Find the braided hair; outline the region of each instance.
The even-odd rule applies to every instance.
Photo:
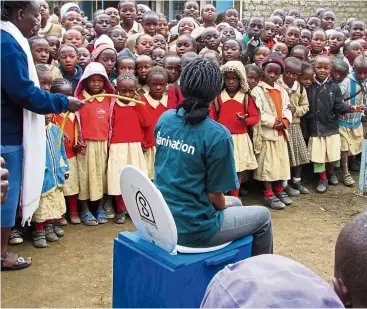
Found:
[[[185,98],[181,104],[177,107],[177,111],[182,107],[184,111],[184,120],[186,124],[191,124],[191,125],[200,123],[205,120],[209,113],[209,105],[211,101],[215,99],[222,89],[223,81],[219,68],[212,62],[198,57],[185,67],[180,78],[180,84],[182,93]]]
[[[163,67],[159,66],[153,66],[149,72],[148,71],[147,78],[147,82],[149,82],[152,77],[152,76],[156,75],[160,75],[164,77],[167,83],[168,79],[168,75],[167,72]]]
[[[117,77],[116,82],[117,83],[122,80],[123,80],[129,79],[135,81],[136,85],[138,82],[138,81],[135,75],[131,73],[125,72],[122,73]]]
[[[37,74],[50,74],[52,73],[50,68],[47,65],[43,64],[37,64],[35,65]]]
[[[50,90],[51,93],[59,93],[60,90],[59,89],[60,87],[66,85],[70,86],[70,88],[72,88],[72,84],[67,80],[63,78],[57,78],[52,81],[52,82]]]

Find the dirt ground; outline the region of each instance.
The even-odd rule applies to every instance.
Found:
[[[111,223],[95,227],[87,227],[81,224],[76,226],[68,225],[65,229],[65,236],[57,242],[51,244],[45,249],[35,249],[29,240],[21,245],[10,248],[15,252],[32,256],[34,264],[26,270],[13,272],[1,272],[1,295],[2,307],[85,307],[111,307],[112,299],[112,258],[113,241],[119,232],[126,230],[133,230],[134,227],[130,220],[125,224],[121,226]],[[282,211],[272,211],[275,253],[292,258],[304,264],[325,279],[330,282],[333,272],[334,247],[337,236],[344,223],[350,220],[359,213],[367,210],[367,198],[359,197],[354,194],[354,189],[340,185],[330,188],[329,192],[323,195],[315,194],[313,187],[310,194],[294,199],[293,205]],[[261,204],[260,188],[254,198],[244,198],[244,205]]]

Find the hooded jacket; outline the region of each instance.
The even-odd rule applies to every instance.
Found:
[[[307,90],[307,94],[309,102],[309,111],[305,116],[309,137],[324,137],[339,134],[339,129],[338,116],[350,112],[350,107],[344,103],[344,102],[340,87],[330,78],[328,78],[321,84],[315,80]]]

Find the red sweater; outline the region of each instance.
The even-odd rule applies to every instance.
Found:
[[[111,98],[106,97],[100,102],[96,98],[92,102],[88,101],[84,107],[79,111],[81,124],[82,135],[85,140],[106,141],[108,140],[109,132],[109,128],[110,108]],[[79,101],[85,99],[81,92],[78,96]]]
[[[223,103],[222,97],[224,93],[224,91],[217,97],[220,107],[219,116],[217,116],[215,110],[214,103],[212,103],[210,109],[211,109],[210,114],[211,117],[223,125],[229,130],[231,134],[243,134],[248,132],[247,126],[251,126],[256,125],[260,120],[256,106],[253,99],[250,97],[248,102],[247,111],[245,112],[244,102],[240,103],[233,98]],[[241,113],[241,116],[248,114],[246,124],[238,119],[236,113]]]
[[[150,104],[148,99],[147,98],[147,94],[141,96],[142,101],[146,103],[146,107],[150,117],[151,123],[151,125],[149,129],[149,139],[153,141],[152,146],[155,146],[154,130],[157,122],[160,117],[168,108],[162,104],[160,103],[155,107]],[[164,101],[163,99],[162,102]]]
[[[73,147],[76,143],[75,138],[76,138],[75,134],[77,130],[77,119],[74,114],[70,114],[65,123],[64,130],[64,142],[67,158],[69,159],[75,156],[76,156],[76,154]],[[59,127],[61,127],[63,121],[66,115],[67,114],[58,114],[60,115],[55,115],[54,123]]]
[[[151,124],[151,121],[145,105],[137,104],[136,105],[129,103],[131,104],[126,105],[117,101],[116,102],[113,107],[111,125],[112,129],[111,144],[122,143],[129,143],[140,142],[144,148],[149,147],[152,143],[149,137],[149,132]]]
[[[170,109],[176,109],[179,104],[184,100],[180,87],[178,84],[172,84],[169,89],[168,94],[168,103],[167,108]],[[177,94],[175,93],[177,92]],[[178,94],[178,96],[176,95]],[[176,90],[177,88],[177,91]]]

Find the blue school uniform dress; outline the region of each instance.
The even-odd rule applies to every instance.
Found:
[[[186,246],[199,246],[206,243],[220,230],[223,220],[223,212],[217,210],[208,198],[208,193],[218,193],[230,191],[239,187],[235,166],[233,144],[232,138],[228,129],[207,117],[203,122],[195,125],[185,124],[183,117],[184,112],[181,108],[177,113],[173,110],[166,111],[158,121],[154,132],[156,144],[155,171],[156,171],[154,182],[164,197],[173,215],[178,231],[178,244]]]
[[[50,122],[46,128],[46,165],[42,193],[39,206],[33,216],[32,221],[37,222],[43,222],[47,220],[58,219],[66,212],[66,206],[63,191],[63,187],[65,183],[65,176],[69,171],[69,170],[64,143],[62,142],[59,150],[58,141],[60,133],[60,128]],[[62,137],[61,141],[63,141]]]

